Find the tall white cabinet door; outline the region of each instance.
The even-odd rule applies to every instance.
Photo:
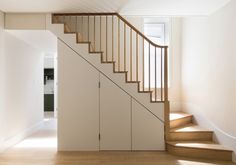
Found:
[[[99,73],[91,66],[60,41],[58,43],[58,99],[58,151],[95,151],[99,150],[99,137],[98,139],[99,131],[99,90],[98,86],[99,78]]]
[[[131,150],[131,100],[130,96],[118,87],[112,82],[108,79],[102,75],[100,75],[100,80],[101,84],[100,91],[100,138],[101,136],[100,143],[100,150]]]

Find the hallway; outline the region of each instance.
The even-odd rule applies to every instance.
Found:
[[[208,161],[193,159],[187,159],[180,157],[170,155],[164,152],[104,152],[57,152],[57,142],[56,119],[46,118],[48,119],[44,119],[44,124],[40,130],[0,155],[0,165],[79,165],[77,164],[86,165],[116,165],[120,164],[125,165],[152,165],[156,164],[165,165],[235,165],[230,162],[222,162]]]
[[[52,118],[45,118],[42,127],[36,132],[29,137],[17,144],[13,147],[9,149],[2,154],[0,154],[0,165],[27,165],[31,164],[38,165],[54,164],[53,163],[57,150],[57,133],[56,129],[57,123],[56,119]]]

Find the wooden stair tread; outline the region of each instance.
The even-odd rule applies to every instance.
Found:
[[[101,61],[101,63],[116,63],[113,61]]]
[[[203,141],[199,142],[193,142],[179,141],[175,142],[177,141],[173,142],[166,142],[170,145],[177,147],[191,148],[200,149],[216,150],[225,151],[232,152],[232,150],[228,149],[225,147],[219,144],[214,143],[211,141],[201,142]]]
[[[140,90],[137,92],[142,93],[152,93],[152,91],[142,91]]]
[[[89,53],[92,53],[90,54],[95,53],[104,53],[101,51],[89,51]]]
[[[171,112],[169,117],[170,119],[170,121],[177,120],[183,118],[192,116],[193,115],[182,112]]]
[[[140,81],[127,81],[127,83],[140,83]]]
[[[80,41],[76,43],[80,44],[90,44],[92,42],[86,41]]]
[[[114,73],[128,73],[128,71],[114,71]]]
[[[207,129],[201,127],[195,124],[191,123],[186,125],[185,125],[182,127],[173,128],[169,131],[172,132],[214,132]]]

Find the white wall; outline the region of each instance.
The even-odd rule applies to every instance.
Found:
[[[27,135],[31,133],[42,120],[43,118],[43,56],[41,52],[15,37],[7,31],[0,29],[0,47],[4,49],[4,53],[1,52],[0,57],[3,62],[3,73],[1,68],[1,76],[4,80],[4,90],[1,90],[2,97],[4,98],[4,102],[0,104],[1,105],[0,116],[5,119],[0,121],[0,126],[3,126],[0,133],[0,139],[3,138],[2,145],[2,150],[16,143]],[[0,28],[4,25],[0,22]],[[1,88],[3,87],[1,83]]]
[[[169,99],[170,103],[171,111],[180,111],[182,110],[181,101],[181,46],[182,22],[182,18],[176,18],[171,18],[170,21],[170,28],[169,51],[169,80],[170,84],[169,89]]]
[[[3,91],[4,89],[4,75],[3,77],[4,73],[4,44],[3,46],[4,40],[3,36],[4,34],[4,30],[3,32],[4,24],[4,14],[0,12],[0,76],[1,74],[0,79],[0,91]],[[3,103],[4,105],[4,99],[3,101],[4,97],[3,92],[0,92],[0,114],[3,114],[4,107]],[[4,134],[3,129],[3,124],[0,124],[0,150],[1,152],[1,147],[4,137],[3,139]],[[3,121],[4,118],[3,115],[0,115],[0,121]]]
[[[222,144],[231,148],[236,152],[236,129],[235,125],[236,111],[236,104],[235,100],[236,96],[236,45],[235,47],[236,39],[236,24],[235,20],[236,10],[236,1],[231,1],[228,5],[206,18],[185,18],[183,21],[182,63],[182,95],[184,104],[184,110],[193,113],[196,119],[199,124],[214,130],[217,138],[220,142]]]

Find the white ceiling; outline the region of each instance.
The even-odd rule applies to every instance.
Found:
[[[208,15],[227,4],[230,0],[129,0],[126,5],[122,8],[120,12],[125,15],[144,15],[148,16],[157,15],[168,16],[172,16],[203,15]]]
[[[118,10],[128,1],[126,0],[0,0],[0,8],[2,11],[9,12],[113,12]]]
[[[208,15],[213,12],[220,8],[231,0],[0,0],[0,10],[7,12],[118,12],[121,14],[126,15],[159,16],[175,16],[198,15]]]

